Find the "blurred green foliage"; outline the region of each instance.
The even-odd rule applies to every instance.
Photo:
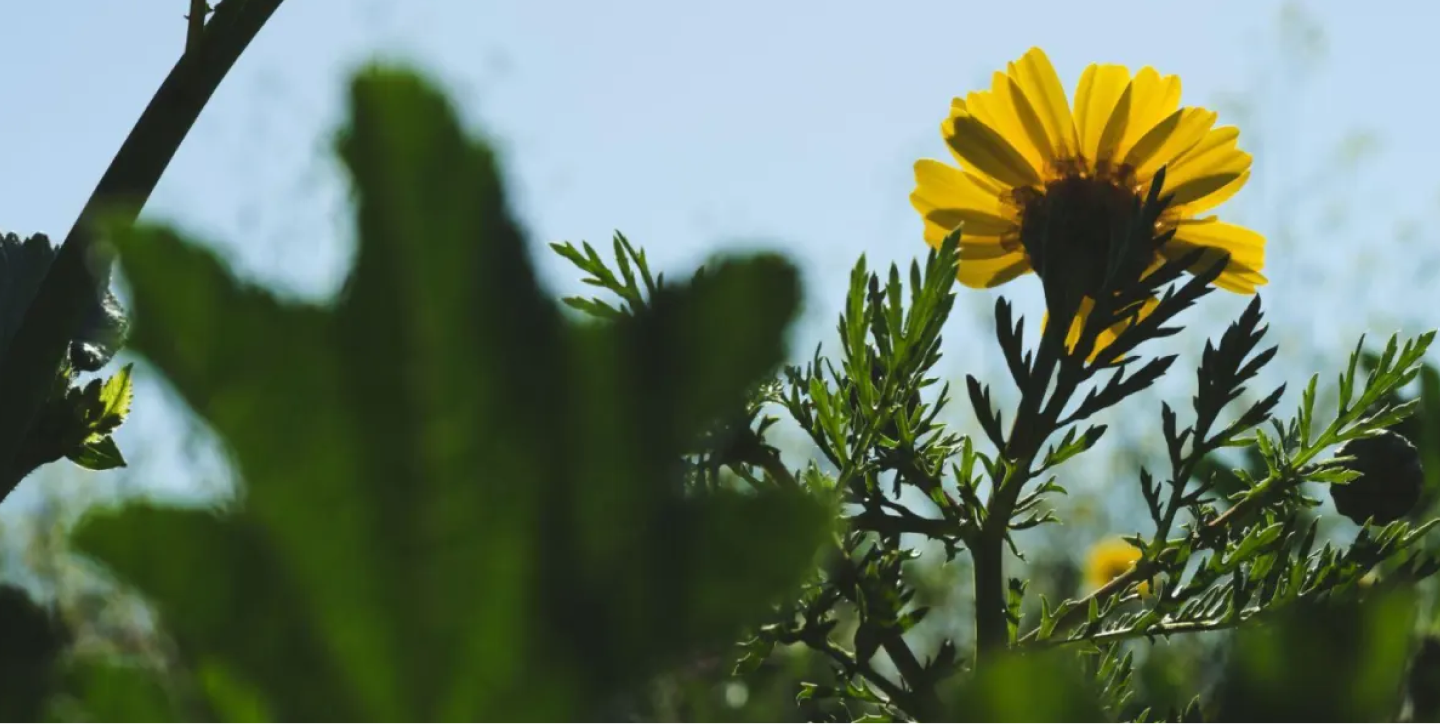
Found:
[[[286,302],[233,278],[212,255],[164,228],[113,229],[133,291],[134,349],[166,375],[180,395],[223,436],[246,483],[242,500],[221,510],[178,509],[143,503],[91,517],[74,533],[78,546],[149,597],[175,641],[192,679],[170,688],[167,711],[155,711],[154,687],[115,685],[130,674],[104,669],[79,675],[79,701],[90,718],[337,719],[568,719],[605,716],[617,695],[667,666],[714,654],[800,579],[832,518],[825,505],[796,491],[687,487],[684,457],[696,440],[744,403],[747,391],[783,359],[783,334],[798,300],[797,278],[789,264],[769,255],[726,261],[685,287],[666,287],[633,316],[607,325],[569,322],[538,287],[485,143],[466,139],[445,99],[412,74],[376,68],[358,77],[352,89],[352,120],[339,146],[356,188],[360,250],[353,275],[338,303],[327,308]]]

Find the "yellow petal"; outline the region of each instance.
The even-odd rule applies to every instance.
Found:
[[[984,236],[962,232],[959,241],[958,254],[960,258],[991,259],[1002,255],[1009,254],[1020,247],[1018,232],[1012,232],[1002,235],[994,235]],[[926,218],[924,232],[924,238],[928,245],[938,249],[945,238],[954,231],[954,226],[947,227]]]
[[[1177,224],[1174,239],[1195,245],[1222,249],[1231,253],[1231,263],[1239,264],[1257,271],[1263,267],[1264,259],[1265,238],[1257,232],[1241,226],[1211,219],[1205,220],[1184,220]]]
[[[1067,333],[1066,344],[1067,350],[1072,350],[1079,341],[1087,319],[1094,307],[1094,300],[1087,297],[1081,300],[1080,308]],[[1116,340],[1118,336],[1129,324],[1129,320],[1123,320],[1102,331],[1097,336],[1095,346],[1091,352],[1087,361],[1093,361],[1102,351]],[[1159,300],[1151,298],[1142,303],[1137,321],[1149,316],[1158,306]],[[1042,331],[1048,323],[1048,311],[1042,319]]]
[[[1189,203],[1181,205],[1177,204],[1172,206],[1183,218],[1193,218],[1220,205],[1231,197],[1243,187],[1250,177],[1250,172],[1248,169],[1222,187]]]
[[[1008,75],[1013,78],[1043,123],[1053,148],[1058,156],[1067,157],[1078,151],[1074,122],[1063,87],[1046,54],[1040,48],[1032,48],[1018,62],[1009,64]]]
[[[1221,253],[1229,253],[1229,259],[1225,270],[1215,282],[1218,287],[1239,293],[1253,293],[1257,286],[1265,284],[1267,280],[1260,272],[1264,265],[1265,238],[1259,233],[1244,227],[1211,219],[1201,220],[1183,220],[1177,225],[1174,238],[1162,248],[1161,254],[1168,259],[1178,259],[1198,248],[1212,250],[1203,254],[1200,260],[1192,266],[1191,271],[1200,271],[1215,263]]]
[[[1239,294],[1253,294],[1269,280],[1259,271],[1236,264],[1232,260],[1214,281],[1216,287]],[[1199,247],[1182,242],[1172,241],[1162,253],[1165,257],[1178,259],[1197,248],[1204,249],[1201,258],[1188,269],[1193,273],[1199,273],[1208,269],[1219,260],[1224,251],[1213,247]]]
[[[1053,167],[1059,156],[1050,138],[1048,129],[1014,79],[1006,77],[1008,89],[1006,96],[1014,108],[1016,116],[1020,121],[1031,144],[1035,147],[1044,163],[1040,168]]]
[[[1109,159],[1120,139],[1128,122],[1130,99],[1130,73],[1124,66],[1095,64],[1086,68],[1077,89],[1075,104],[1076,122],[1082,154],[1093,164]],[[1108,135],[1108,147],[1101,140]]]
[[[967,232],[960,234],[960,258],[964,259],[969,255],[976,255],[987,258],[1001,252],[1008,253],[1010,248],[1020,248],[1020,234],[1016,229],[1001,235],[981,236],[975,235],[975,226],[965,226]],[[924,219],[924,241],[938,250],[941,243],[954,230],[956,225],[945,226],[940,220]],[[971,252],[971,249],[982,248],[998,245],[1003,242],[1008,245],[999,252]]]
[[[1251,157],[1236,147],[1238,130],[1232,127],[1213,129],[1192,149],[1167,167],[1166,184],[1168,192],[1174,195],[1173,203],[1177,206],[1194,202],[1225,187],[1248,170],[1251,164]]]
[[[1236,146],[1239,133],[1238,128],[1230,125],[1209,130],[1195,146],[1185,153],[1175,158],[1171,164],[1168,176],[1180,178],[1174,175],[1181,169],[1186,166],[1198,163],[1202,164],[1213,161],[1214,157],[1238,150]]]
[[[1065,342],[1067,350],[1072,350],[1078,342],[1083,331],[1084,325],[1094,306],[1094,300],[1087,297],[1082,299],[1079,309],[1069,328]],[[1100,347],[1097,341],[1097,353]]]
[[[935,160],[923,159],[916,162],[914,167],[916,188],[912,198],[921,197],[931,204],[931,208],[966,208],[994,216],[1004,216],[1011,212],[994,189],[972,174]]]
[[[1010,188],[983,174],[970,174],[973,181],[998,197],[1009,193]],[[953,124],[954,120],[960,112],[966,112],[968,107],[965,101],[959,98],[952,99],[951,114],[941,125],[942,138],[947,137],[953,133]],[[968,165],[964,158],[959,155],[951,145],[947,144],[947,149],[960,167]]]
[[[1011,90],[1012,81],[1003,73],[995,72],[992,78],[992,87],[990,91],[979,91],[968,94],[964,106],[969,113],[1004,137],[1027,161],[1037,171],[1046,167],[1048,148],[1044,155],[1033,141],[1023,122],[1017,113]],[[956,115],[952,106],[952,120]]]
[[[950,131],[945,140],[966,165],[1008,187],[1036,185],[1040,182],[1040,177],[1036,170],[1005,138],[970,114],[963,112],[952,120]]]
[[[949,208],[937,208],[922,212],[925,220],[940,227],[952,230],[963,225],[965,233],[993,236],[1009,233],[1017,228],[1015,223],[1008,219],[996,217],[969,209]]]
[[[1123,136],[1113,156],[1123,158],[1144,135],[1179,108],[1181,89],[1180,79],[1173,75],[1161,77],[1155,69],[1147,66],[1139,71],[1131,83],[1131,96],[1128,122]]]
[[[1002,204],[1000,198],[977,181],[973,175],[937,161],[921,160],[915,164],[916,189],[911,196],[912,205],[921,213],[925,220],[944,230],[940,237],[964,222],[966,235],[997,235],[1009,233],[1016,227],[1008,207]]]
[[[1238,172],[1249,168],[1250,156],[1237,148],[1238,130],[1234,127],[1223,127],[1210,130],[1195,146],[1169,164],[1167,171],[1167,184],[1172,180],[1178,185],[1191,177],[1212,174],[1222,170],[1234,170]]]
[[[969,259],[960,261],[957,270],[957,278],[964,285],[974,288],[990,288],[1004,283],[1031,271],[1030,264],[1023,254],[1018,251],[987,259]]]
[[[1124,162],[1135,170],[1137,179],[1148,181],[1159,168],[1169,164],[1192,149],[1205,137],[1217,118],[1217,113],[1201,108],[1184,108],[1172,114],[1139,139],[1127,154]]]
[[[1173,203],[1178,204],[1190,203],[1201,199],[1226,187],[1241,174],[1233,172],[1221,172],[1192,179],[1178,186],[1169,187],[1167,191],[1174,196]]]
[[[1268,279],[1258,271],[1234,271],[1227,269],[1214,282],[1217,287],[1238,294],[1255,294],[1259,287],[1268,283]]]
[[[999,236],[962,236],[957,250],[959,259],[964,260],[990,260],[1013,254],[1018,253],[1021,247],[1018,232]]]
[[[1129,320],[1122,320],[1099,333],[1088,361],[1092,361],[1106,348],[1111,345],[1130,324]],[[1082,314],[1078,316],[1067,337],[1067,348],[1072,349],[1078,343],[1083,327],[1086,318],[1093,307],[1093,302],[1082,308]],[[1142,303],[1137,321],[1149,316],[1159,305],[1158,299],[1151,298]]]

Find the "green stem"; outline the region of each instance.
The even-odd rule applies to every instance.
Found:
[[[1061,412],[1080,381],[1077,365],[1084,362],[1066,354],[1064,344],[1076,306],[1053,315],[1042,337],[1035,365],[1026,385],[1004,454],[1009,464],[1004,472],[992,477],[992,488],[986,507],[987,517],[973,547],[977,661],[1007,647],[1009,642],[1007,602],[1003,555],[1011,517],[1020,494],[1032,476],[1032,464],[1040,448],[1052,432]],[[1057,366],[1061,366],[1054,391],[1046,403],[1046,393]]]
[[[991,526],[987,526],[987,535],[981,536],[972,551],[975,599],[976,661],[1008,646],[1008,632],[1003,563],[1003,539],[988,533]]]
[[[1227,630],[1251,623],[1254,616],[1242,617],[1165,622],[1144,627],[1131,627],[1102,632],[1084,638],[1068,639],[1048,639],[1026,647],[1028,649],[1046,649],[1084,641],[1095,643],[1112,643],[1124,640],[1143,637],[1166,636],[1177,634]]]
[[[27,432],[51,392],[52,382],[85,311],[86,301],[109,279],[109,259],[98,253],[94,225],[103,213],[121,213],[124,221],[133,222],[210,97],[238,58],[283,0],[226,0],[217,6],[198,43],[185,52],[162,84],[104,174],[66,238],[0,364],[0,501],[21,481],[14,463]]]
[[[818,640],[809,642],[811,647],[825,654],[841,666],[842,670],[860,675],[870,682],[890,699],[890,703],[908,712],[912,707],[910,694],[904,689],[877,672],[866,662],[860,662],[854,657],[822,637]]]
[[[937,720],[942,714],[942,708],[933,689],[927,682],[926,671],[898,630],[890,629],[880,644],[900,673],[908,688],[908,702],[905,710],[918,721]]]

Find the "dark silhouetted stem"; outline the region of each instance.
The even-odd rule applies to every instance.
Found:
[[[973,548],[977,661],[1006,648],[1009,643],[1007,602],[1003,555],[1011,517],[1020,494],[1032,476],[1032,464],[1042,445],[1054,430],[1064,407],[1080,382],[1079,366],[1083,364],[1083,358],[1065,353],[1065,338],[1077,306],[1053,314],[1042,337],[1035,364],[1025,387],[1019,409],[1004,451],[1004,457],[1010,464],[1003,473],[992,478],[992,488],[986,508],[987,516]],[[1052,377],[1056,377],[1055,390],[1046,398]]]
[[[52,383],[85,310],[88,297],[108,282],[110,260],[97,250],[95,225],[102,213],[117,213],[122,221],[134,222],[174,155],[224,76],[284,0],[225,0],[216,7],[198,42],[193,41],[159,88],[99,182],[67,236],[0,364],[0,489],[0,501],[10,493],[24,475],[14,466],[21,443],[52,390]]]

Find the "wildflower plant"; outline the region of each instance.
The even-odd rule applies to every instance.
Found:
[[[955,101],[942,133],[964,170],[931,161],[917,163],[914,201],[932,249],[922,261],[876,273],[862,257],[853,269],[832,355],[822,350],[757,391],[747,443],[711,452],[707,460],[757,488],[797,488],[843,501],[846,525],[801,593],[743,643],[737,671],[754,670],[780,645],[808,647],[831,662],[833,683],[805,685],[800,698],[832,698],[850,715],[924,719],[946,717],[956,695],[972,706],[984,700],[985,671],[1025,654],[1065,648],[1088,656],[1093,698],[1112,716],[1129,710],[1135,641],[1235,628],[1361,595],[1363,576],[1382,570],[1386,590],[1421,580],[1440,568],[1419,542],[1434,523],[1407,520],[1418,496],[1419,457],[1391,431],[1414,407],[1392,397],[1418,375],[1434,332],[1405,341],[1393,336],[1362,376],[1363,340],[1337,377],[1334,407],[1318,406],[1319,374],[1305,384],[1292,414],[1281,411],[1285,385],[1239,403],[1279,351],[1263,344],[1267,329],[1259,296],[1202,352],[1189,405],[1160,405],[1164,466],[1136,469],[1133,489],[1149,515],[1147,527],[1097,550],[1091,589],[1077,598],[1033,600],[1025,580],[1006,571],[1005,552],[1024,558],[1014,534],[1058,522],[1052,499],[1065,493],[1073,462],[1103,439],[1107,426],[1091,421],[1170,374],[1180,351],[1167,344],[1214,288],[1250,294],[1262,283],[1263,237],[1203,213],[1235,193],[1248,179],[1249,156],[1236,149],[1234,128],[1214,129],[1215,113],[1179,106],[1179,79],[1104,65],[1086,69],[1072,116],[1044,54],[1035,49],[996,78],[993,90]],[[1033,270],[1040,276],[1048,313],[1037,342],[1027,343],[1024,320],[1004,296],[994,306],[997,347],[1020,398],[1013,411],[997,409],[990,382],[942,379],[938,371],[942,332],[956,299],[956,286],[993,287]],[[928,641],[923,652],[911,632],[931,611],[919,605],[904,565],[936,543],[949,560],[967,556],[973,573],[973,636]],[[597,285],[634,306],[651,277],[643,254],[617,236],[615,273],[592,247],[555,246]],[[819,458],[795,467],[762,440],[773,420],[760,410],[783,411],[808,437]],[[1317,542],[1316,508],[1329,485],[1344,513],[1364,526],[1349,545]],[[1252,450],[1264,464],[1262,475],[1234,471],[1242,486],[1229,494],[1218,492],[1214,456],[1231,447]],[[940,421],[961,394],[982,436],[960,434]],[[600,299],[573,298],[570,306],[602,318],[623,314]]]
[[[921,160],[913,197],[930,251],[904,269],[854,264],[833,345],[789,365],[784,333],[801,299],[796,269],[774,254],[717,260],[678,284],[651,269],[644,251],[617,233],[609,260],[590,244],[552,244],[601,295],[550,300],[536,276],[489,143],[466,133],[446,97],[411,71],[374,66],[356,75],[338,151],[355,187],[357,260],[343,291],[329,302],[291,301],[233,275],[215,255],[168,227],[134,223],[138,206],[105,218],[105,201],[144,199],[210,92],[281,0],[190,1],[187,50],[59,252],[40,242],[0,239],[5,287],[0,425],[9,489],[35,464],[63,457],[96,469],[124,463],[110,436],[130,407],[130,370],[75,388],[76,370],[96,371],[129,326],[107,293],[109,251],[119,253],[136,319],[128,343],[223,440],[242,483],[235,499],[201,508],[137,500],[87,517],[71,533],[75,548],[147,599],[167,640],[162,668],[67,655],[65,629],[13,589],[1,588],[0,630],[42,632],[24,647],[0,637],[1,688],[0,710],[22,718],[125,720],[603,720],[635,716],[644,687],[670,674],[731,668],[743,678],[789,652],[806,651],[822,668],[795,688],[807,717],[860,720],[1391,717],[1439,713],[1440,646],[1432,636],[1408,668],[1408,585],[1440,570],[1422,540],[1434,523],[1416,520],[1435,471],[1403,436],[1406,415],[1440,395],[1435,377],[1407,396],[1435,333],[1389,341],[1371,358],[1361,343],[1324,397],[1315,375],[1286,415],[1282,387],[1245,397],[1278,349],[1268,346],[1259,296],[1203,349],[1190,401],[1159,406],[1160,467],[1134,470],[1133,491],[1149,518],[1099,551],[1092,586],[1058,601],[1031,594],[1018,532],[1062,523],[1053,503],[1106,432],[1100,412],[1143,413],[1132,398],[1175,370],[1177,333],[1214,288],[1252,295],[1264,281],[1264,237],[1207,214],[1247,183],[1250,159],[1209,110],[1179,107],[1179,79],[1100,64],[1084,71],[1072,108],[1048,59],[1035,49],[994,77],[992,89],[955,100],[941,131],[959,166]],[[1134,652],[1149,641],[1238,628],[1228,674],[1206,704],[1155,711],[1136,704]],[[991,288],[1035,271],[1047,306],[1037,332],[1004,296],[994,303],[996,343],[1009,380],[951,379],[939,372],[943,333],[962,286]],[[917,635],[927,615],[909,565],[928,550],[970,567],[973,624],[957,634]],[[1316,510],[1328,485],[1340,512],[1362,526],[1352,541],[1322,541]],[[814,457],[799,461],[771,439],[782,416],[804,433]],[[1218,456],[1238,447],[1258,465],[1222,476]],[[1277,653],[1326,660],[1323,671],[1273,665]],[[957,405],[975,422],[973,436],[947,426]],[[1016,387],[1014,409],[996,405],[1000,384]]]

